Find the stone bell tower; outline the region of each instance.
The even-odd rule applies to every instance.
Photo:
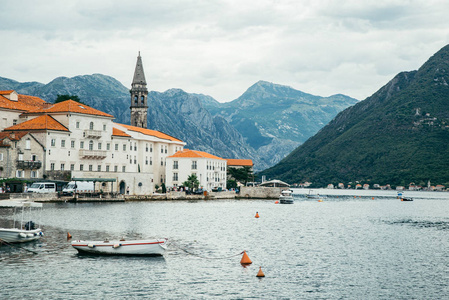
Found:
[[[148,108],[147,101],[148,91],[146,87],[146,82],[142,62],[141,56],[139,51],[133,79],[130,92],[131,96],[131,104],[130,108],[131,114],[131,125],[143,128],[147,128],[147,118]]]

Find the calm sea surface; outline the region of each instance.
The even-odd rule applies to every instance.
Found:
[[[138,202],[107,204],[45,204],[41,218],[45,235],[41,240],[23,246],[38,253],[37,255],[20,249],[7,246],[0,246],[0,299],[72,299],[103,298],[197,299],[449,299],[449,193],[405,193],[415,201],[405,202],[397,201],[395,192],[358,191],[356,195],[352,192],[317,190],[323,201],[308,200],[303,196],[309,190],[296,190],[295,203],[291,205],[275,204],[273,200],[222,200],[212,201]],[[66,239],[67,232],[71,233],[74,239],[135,238],[169,238],[169,249],[163,257],[109,257],[79,256]],[[0,226],[10,223],[12,218],[10,209],[0,209]],[[241,253],[245,249],[253,264],[245,268],[240,265]],[[256,278],[260,265],[266,278]],[[257,211],[260,216],[257,220],[254,216]]]

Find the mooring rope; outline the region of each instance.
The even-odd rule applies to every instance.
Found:
[[[1,239],[0,240],[0,244],[4,244],[9,246],[10,247],[14,248],[18,248],[22,250],[27,251],[34,254],[38,254],[39,253],[25,248],[18,245],[14,245]]]
[[[241,255],[245,252],[244,251],[240,252],[240,253],[227,256],[221,257],[208,257],[193,253],[179,246],[179,245],[172,241],[170,241],[169,244],[174,246],[176,248],[183,251],[188,254],[194,256],[205,259],[226,259]]]

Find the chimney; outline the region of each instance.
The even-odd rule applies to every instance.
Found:
[[[51,103],[45,102],[43,105],[43,109],[47,109],[51,107],[53,104]]]

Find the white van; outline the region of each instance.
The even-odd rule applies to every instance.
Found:
[[[56,184],[51,182],[35,182],[28,188],[27,192],[42,193],[55,193],[56,191]]]
[[[63,195],[70,195],[74,193],[75,191],[78,192],[94,192],[94,182],[90,181],[71,181],[62,189]]]

